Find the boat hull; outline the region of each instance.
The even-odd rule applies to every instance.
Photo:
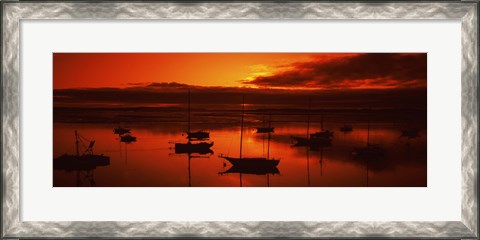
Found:
[[[263,168],[276,167],[278,164],[280,160],[261,158],[239,158],[225,157],[221,157],[223,158],[230,162],[231,164],[235,166],[239,166],[245,168],[256,168],[260,169]]]
[[[125,134],[130,133],[130,129],[118,128],[114,128],[114,134],[118,134],[121,135]]]
[[[419,132],[419,130],[415,129],[407,129],[405,130],[401,130],[402,133],[401,137],[414,138],[420,137]]]
[[[187,132],[187,139],[194,140],[206,140],[210,138],[210,136],[209,132],[202,131],[198,131],[196,132]]]
[[[239,165],[234,165],[226,171],[218,173],[220,174],[239,173],[243,174],[262,175],[266,175],[268,174],[273,175],[278,174],[280,173],[277,167],[273,166],[254,167],[250,167]]]
[[[78,170],[85,171],[92,170],[99,166],[108,166],[110,163],[110,158],[107,156],[90,154],[78,156],[65,154],[53,160],[53,168],[57,170],[74,171]]]
[[[308,146],[315,149],[315,148],[328,147],[332,146],[332,139],[328,138],[312,138],[308,139],[304,137],[298,137],[292,136],[292,138],[295,142],[294,146]]]
[[[204,142],[200,143],[192,143],[188,142],[190,143],[175,143],[175,153],[179,154],[182,153],[190,153],[209,154],[213,154],[213,151],[209,148],[212,147],[214,143],[213,142],[209,143]]]
[[[122,139],[119,141],[127,143],[136,142],[136,137],[134,137],[130,135],[126,135],[119,137]]]
[[[257,133],[272,133],[274,132],[274,128],[272,127],[257,127]]]
[[[324,131],[318,132],[311,134],[310,133],[310,138],[320,138],[329,139],[333,137],[334,133],[333,131],[326,130]]]

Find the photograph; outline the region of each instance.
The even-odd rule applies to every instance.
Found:
[[[162,53],[145,53],[53,52],[53,187],[427,187],[427,52],[372,53],[341,52],[335,53],[314,52]]]

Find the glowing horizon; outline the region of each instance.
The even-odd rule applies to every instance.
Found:
[[[89,88],[126,88],[146,86],[152,84],[173,83],[182,85],[206,87],[226,87],[298,90],[353,89],[373,89],[422,88],[426,87],[426,53],[393,53],[389,54],[381,53],[53,53],[53,89]]]

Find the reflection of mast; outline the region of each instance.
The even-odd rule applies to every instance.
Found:
[[[367,165],[366,163],[367,167],[367,188],[368,186],[368,158],[366,159],[367,161]]]
[[[267,152],[267,159],[269,159],[270,142],[271,138],[271,134],[272,133],[268,132],[268,137]],[[271,115],[269,115],[269,129],[271,126]]]
[[[271,135],[271,131],[268,131],[268,135],[267,150],[267,159],[269,159],[270,145]],[[268,129],[272,129],[271,126],[271,114],[269,114],[269,116]],[[266,174],[267,182],[267,187],[271,186],[270,185],[269,180],[269,174]]]
[[[310,98],[308,98],[308,103],[307,120],[307,140],[310,136],[310,108],[312,104],[312,99]],[[305,147],[307,148],[307,170],[308,186],[310,186],[310,164],[309,153],[309,148],[308,143]]]
[[[385,156],[385,151],[381,145],[377,144],[370,144],[370,110],[369,108],[368,113],[367,136],[367,140],[366,147],[360,148],[355,148],[353,152],[351,153],[355,156],[354,157],[358,159],[365,160],[366,170],[366,178],[367,186],[369,185],[369,181],[368,177],[369,173],[369,161],[373,160],[373,161],[377,162],[383,160]]]
[[[75,136],[76,152],[76,156],[79,157],[79,142],[77,130],[75,130]],[[80,185],[80,170],[77,170],[76,173],[76,186],[79,187]]]
[[[273,128],[271,126],[271,114],[269,114],[268,125],[269,126],[266,126],[265,122],[265,112],[263,115],[263,123],[261,128],[257,128],[257,133],[262,133],[262,147],[263,155],[265,156],[264,150],[264,146],[265,134],[266,132],[268,134],[267,143],[267,159],[269,159],[270,142],[271,138],[271,133],[273,130]],[[270,175],[266,174],[267,187],[270,186],[269,181],[269,176]]]
[[[188,186],[191,187],[191,155],[192,154],[188,153]]]
[[[307,126],[306,139],[309,139],[309,134],[310,118],[311,100],[311,98],[309,98],[308,101],[307,122]],[[310,179],[309,162],[309,146],[307,143],[306,147],[307,155],[307,176],[308,186],[312,185],[311,184]]]
[[[188,125],[187,129],[188,127],[187,133],[188,135],[191,131],[191,121],[190,117],[191,113],[190,106],[191,108],[190,104],[191,106],[190,92],[190,88],[188,91]],[[190,138],[189,139],[190,141]]]
[[[311,101],[311,100],[309,97],[308,104],[307,119],[307,140],[310,136],[309,135],[310,117]]]
[[[320,164],[321,176],[323,176],[323,147],[321,147],[320,150]]]
[[[370,110],[369,112],[367,124],[367,147],[371,146],[370,145],[369,141],[370,137]],[[366,178],[367,188],[369,185],[368,177],[369,175],[369,159],[367,156],[366,161]]]
[[[77,170],[76,173],[76,186],[79,187],[80,185],[80,170]]]
[[[371,145],[370,144],[369,142],[370,134],[369,132],[370,128],[370,118],[368,118],[367,125],[367,146]]]
[[[246,96],[242,95],[242,104],[241,121],[240,138],[240,149],[239,158],[242,159],[242,149],[243,135],[244,119],[244,103],[245,97]]]
[[[196,158],[209,158],[209,156],[207,155],[203,156],[199,155],[192,155],[192,153],[189,153],[187,154],[188,158],[188,163],[187,167],[188,173],[188,187],[192,187],[191,174],[191,159]]]
[[[265,138],[265,134],[262,134],[262,154],[264,154],[264,144],[265,146],[264,142]],[[263,114],[263,122],[262,127],[265,127],[265,114]],[[258,130],[257,131],[258,133]]]
[[[268,132],[268,136],[267,151],[267,159],[269,159],[270,142],[271,136],[271,134],[272,133]],[[269,122],[268,127],[270,130],[271,126],[271,115],[269,115]],[[267,185],[269,188],[270,183],[269,185],[269,176],[267,173]]]
[[[309,161],[309,148],[307,145],[306,149],[307,157],[307,178],[308,186],[310,186],[311,185],[310,178]]]
[[[245,95],[242,95],[242,104],[241,121],[240,139],[240,149],[239,158],[241,161],[242,157],[242,150],[243,136],[244,118],[244,105]],[[239,173],[240,183],[240,187],[242,187],[242,175],[243,174]]]
[[[75,137],[76,151],[76,155],[78,158],[79,154],[79,142],[77,130],[75,130]]]

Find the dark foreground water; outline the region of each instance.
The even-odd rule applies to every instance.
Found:
[[[192,122],[192,130],[206,130],[210,132],[210,141],[214,142],[211,154],[175,154],[173,142],[185,142],[186,122],[164,122],[122,123],[122,126],[130,128],[133,136],[137,137],[137,141],[129,144],[120,142],[119,136],[113,133],[113,128],[118,127],[118,123],[54,123],[53,141],[53,153],[55,158],[65,153],[75,154],[75,129],[84,137],[90,140],[95,140],[94,153],[110,156],[109,166],[100,166],[90,171],[74,171],[54,170],[53,183],[54,187],[67,186],[128,187],[132,186],[145,187],[231,187],[244,186],[267,187],[364,187],[368,186],[419,187],[427,187],[427,144],[426,129],[421,129],[418,137],[410,139],[401,136],[401,130],[409,125],[398,121],[394,118],[389,119],[379,116],[358,119],[350,118],[348,124],[353,126],[353,132],[343,133],[338,129],[346,123],[332,113],[324,122],[324,128],[334,131],[332,146],[316,149],[294,146],[291,136],[306,136],[307,124],[304,117],[280,116],[267,117],[275,130],[268,145],[268,135],[256,133],[256,127],[265,125],[265,115],[259,115],[246,117],[243,139],[243,147],[242,156],[247,157],[267,157],[279,159],[278,173],[261,175],[234,173],[221,174],[231,168],[230,163],[218,156],[222,154],[238,158],[240,135],[239,116],[232,116],[221,121]],[[367,123],[370,122],[370,144],[380,144],[386,154],[380,159],[373,160],[355,158],[351,152],[356,148],[365,147],[367,143]],[[320,130],[320,117],[311,117],[310,133]],[[80,144],[81,152],[85,148]]]

